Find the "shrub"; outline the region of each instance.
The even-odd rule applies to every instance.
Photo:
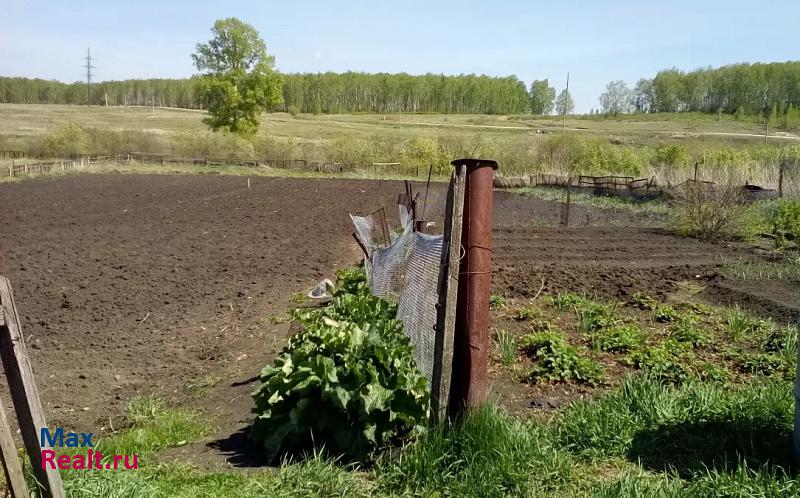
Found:
[[[178,135],[175,142],[175,153],[182,156],[197,157],[203,157],[223,161],[233,161],[250,160],[255,157],[255,148],[249,139],[237,134],[215,133],[208,132],[202,133],[195,132]]]
[[[794,200],[781,200],[771,221],[772,229],[772,233],[775,238],[776,247],[781,248],[786,246],[788,241],[793,240],[800,245],[800,201]]]
[[[689,161],[689,155],[685,146],[678,144],[661,144],[656,147],[654,155],[654,162],[658,165],[673,167],[686,165]]]
[[[673,212],[672,222],[678,234],[686,236],[695,236],[704,240],[710,240],[724,238],[742,238],[753,232],[748,222],[750,213],[744,204],[740,191],[731,186],[723,186],[714,191],[708,189],[705,184],[698,184],[686,183],[683,188],[679,201]]]
[[[267,456],[273,461],[282,454],[298,454],[319,447],[348,459],[364,461],[380,449],[395,444],[418,433],[428,419],[429,397],[425,380],[415,365],[412,346],[399,321],[395,320],[396,306],[371,295],[363,281],[350,273],[341,274],[334,297],[326,307],[313,310],[297,310],[294,315],[304,329],[294,336],[272,364],[261,371],[261,386],[254,392],[256,417],[252,427],[253,436],[263,444]]]
[[[595,349],[611,353],[625,353],[636,349],[642,345],[645,340],[645,336],[642,330],[638,327],[634,325],[620,325],[618,326],[602,329],[591,335],[591,344]]]
[[[531,382],[536,382],[540,380],[559,381],[574,381],[594,385],[600,382],[603,374],[602,367],[591,359],[581,357],[577,349],[567,343],[565,337],[557,332],[543,332],[525,335],[521,339],[520,344],[523,350],[531,356],[534,365],[530,377]]]
[[[49,157],[74,158],[89,153],[89,136],[81,127],[73,123],[71,123],[56,131],[45,136],[42,141],[42,150],[40,153]]]

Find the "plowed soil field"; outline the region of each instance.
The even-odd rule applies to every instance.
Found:
[[[348,213],[368,213],[385,206],[391,224],[397,224],[395,202],[403,183],[371,180],[252,178],[249,185],[244,177],[108,174],[0,184],[0,273],[11,279],[45,410],[51,422],[84,431],[108,429],[121,414],[125,402],[138,395],[155,394],[170,402],[199,408],[215,419],[221,430],[209,441],[189,451],[225,454],[225,441],[243,427],[251,405],[250,394],[259,371],[283,345],[290,325],[274,319],[292,305],[290,298],[345,265],[355,264],[361,255],[352,238]],[[574,227],[558,228],[560,204],[498,192],[495,201],[494,292],[521,299],[568,289],[617,298],[639,290],[661,297],[675,291],[683,281],[695,282],[709,301],[743,306],[785,321],[800,307],[798,282],[736,284],[718,274],[721,263],[754,256],[748,250],[675,237],[651,227],[654,220],[643,216],[577,206],[573,210]],[[431,198],[442,199],[444,186],[435,184]]]

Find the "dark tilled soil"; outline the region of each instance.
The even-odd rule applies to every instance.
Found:
[[[385,206],[391,224],[397,225],[396,199],[403,183],[382,181],[252,178],[249,190],[244,177],[145,175],[88,175],[0,185],[0,273],[11,279],[42,400],[50,422],[79,430],[101,431],[120,417],[125,402],[138,395],[154,394],[174,403],[199,408],[214,420],[220,431],[207,441],[177,450],[180,457],[215,466],[237,453],[258,372],[284,344],[290,325],[269,320],[292,306],[289,297],[361,258],[347,213],[370,212]],[[594,292],[613,297],[640,290],[659,297],[674,291],[680,281],[693,280],[705,287],[708,300],[758,302],[763,309],[780,300],[784,315],[799,306],[792,298],[795,288],[733,286],[717,275],[717,264],[740,255],[737,249],[701,243],[638,227],[652,224],[647,216],[573,206],[570,229],[545,228],[559,224],[560,205],[498,191],[495,204],[495,291],[519,298],[566,290]],[[426,218],[439,222],[444,188],[440,183],[433,186]]]
[[[310,288],[318,279],[329,276],[337,267],[358,261],[348,213],[366,211],[395,200],[398,189],[381,182],[253,178],[249,190],[245,178],[201,176],[95,175],[0,185],[0,243],[0,272],[11,279],[45,409],[53,422],[80,429],[108,427],[109,419],[121,414],[122,404],[136,395],[154,393],[168,399],[186,399],[186,382],[199,382],[210,372],[222,375],[221,386],[253,377],[283,343],[288,324],[274,325],[267,319],[288,309],[291,294]],[[249,385],[227,391],[226,403],[237,397],[244,399],[242,419],[249,409]]]
[[[720,275],[720,268],[726,262],[760,258],[745,247],[705,243],[693,239],[676,237],[660,229],[625,226],[608,226],[601,228],[594,227],[562,228],[499,228],[494,231],[494,263],[493,286],[495,292],[511,297],[532,298],[540,292],[553,294],[565,291],[574,291],[605,298],[626,298],[634,292],[642,292],[663,299],[678,290],[684,282],[692,282],[703,288],[698,297],[712,304],[741,306],[759,315],[771,317],[783,323],[793,320],[800,308],[800,285],[784,281],[771,282],[765,281],[729,282]]]

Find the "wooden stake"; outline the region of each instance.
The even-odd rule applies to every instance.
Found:
[[[11,494],[14,498],[26,498],[30,496],[27,487],[23,470],[19,460],[17,450],[13,440],[4,408],[0,400],[0,457],[6,478],[6,482],[10,490]]]
[[[442,261],[438,284],[439,298],[437,305],[437,319],[434,349],[434,358],[431,393],[432,397],[432,416],[434,424],[447,416],[452,378],[452,369],[459,273],[459,264],[461,253],[461,238],[466,177],[466,165],[460,165],[458,172],[453,174],[448,192],[442,248]]]
[[[47,427],[37,388],[35,384],[31,365],[27,353],[10,284],[6,277],[0,275],[0,304],[4,310],[5,323],[0,328],[0,354],[25,448],[31,463],[32,469],[41,487],[41,496],[45,498],[62,498],[64,494],[61,480],[58,470],[42,465],[40,433],[41,428]]]

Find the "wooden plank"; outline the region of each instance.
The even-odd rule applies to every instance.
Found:
[[[2,464],[8,487],[13,498],[26,498],[30,496],[25,479],[25,475],[22,468],[6,415],[5,409],[0,399],[0,461]]]
[[[437,304],[437,320],[434,349],[434,359],[431,392],[432,416],[434,424],[444,419],[447,415],[450,395],[458,286],[458,275],[461,252],[461,240],[466,174],[466,165],[461,165],[458,174],[454,173],[451,180],[446,203],[445,220],[440,271],[438,287],[439,293],[439,300]]]
[[[41,488],[41,496],[45,498],[62,498],[64,493],[60,476],[57,469],[42,468],[40,429],[47,426],[27,352],[9,280],[5,276],[0,276],[0,304],[4,310],[5,323],[0,329],[0,357],[5,371],[24,445],[32,466],[33,471]]]

